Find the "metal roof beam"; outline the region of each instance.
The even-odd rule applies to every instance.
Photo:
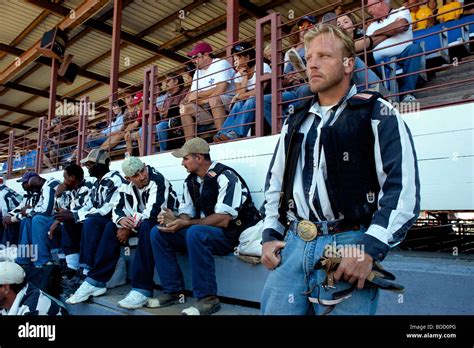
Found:
[[[36,117],[40,117],[44,116],[43,114],[25,109],[4,104],[0,104],[0,109],[6,110],[17,113],[31,116]]]

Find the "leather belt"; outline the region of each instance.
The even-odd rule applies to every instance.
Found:
[[[290,222],[290,229],[297,233],[299,237],[303,240],[307,242],[314,240],[317,236],[326,235],[331,235],[348,231],[356,231],[361,229],[362,225],[358,224],[350,223],[342,219],[341,220],[314,222],[307,220],[294,220]]]

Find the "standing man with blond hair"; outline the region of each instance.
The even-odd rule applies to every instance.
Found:
[[[314,97],[304,103],[284,125],[268,171],[265,189],[265,213],[262,262],[270,271],[262,295],[262,314],[281,314],[302,315],[310,313],[325,314],[336,293],[357,287],[350,298],[336,305],[333,314],[375,314],[379,290],[364,286],[374,262],[383,260],[391,247],[401,242],[419,213],[419,183],[416,156],[410,132],[395,108],[376,93],[357,93],[356,86],[351,83],[355,56],[354,43],[343,30],[331,25],[320,24],[305,35],[307,74]],[[315,266],[329,245],[349,246],[334,276],[334,287],[324,284],[326,277],[324,270],[316,270]]]

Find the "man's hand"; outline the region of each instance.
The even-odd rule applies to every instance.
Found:
[[[131,230],[135,228],[136,226],[135,222],[133,217],[124,217],[118,221],[120,225],[122,228]]]
[[[176,220],[177,218],[173,212],[173,211],[168,208],[163,208],[159,214],[158,215],[157,220],[160,225],[165,225],[170,223]]]
[[[280,251],[284,248],[286,243],[282,241],[271,241],[263,243],[262,252],[261,262],[267,269],[272,270],[276,268],[280,264],[281,260]]]
[[[194,92],[189,92],[187,96],[186,97],[186,101],[187,103],[191,103],[195,101],[197,99],[197,95],[196,91],[192,91]]]
[[[68,210],[61,208],[56,208],[55,217],[55,219],[61,222],[74,221],[74,216],[72,212]]]
[[[6,215],[8,216],[3,217],[3,223],[5,226],[11,224],[12,222],[12,217],[10,215]]]
[[[54,236],[54,232],[56,228],[57,228],[60,223],[60,221],[56,220],[55,220],[51,226],[50,226],[48,234],[48,238],[51,240],[52,240]]]
[[[62,183],[58,185],[56,189],[55,195],[56,197],[60,197],[62,194],[67,188],[65,184],[63,183]]]
[[[29,206],[26,206],[22,208],[20,212],[22,216],[26,216],[27,214],[26,215],[26,210],[30,208]]]
[[[190,226],[191,224],[189,220],[185,220],[177,218],[175,220],[162,226],[158,226],[159,230],[165,232],[169,233],[173,233],[177,231]]]
[[[357,280],[357,287],[361,290],[364,286],[365,281],[372,270],[373,258],[366,253],[362,253],[359,249],[355,248],[350,249],[344,251],[350,255],[358,255],[354,257],[343,257],[334,275],[334,280],[337,282],[343,277],[344,280],[352,284]]]
[[[126,244],[127,241],[130,235],[133,233],[131,229],[123,228],[118,228],[116,236],[117,236],[117,240],[122,244]]]

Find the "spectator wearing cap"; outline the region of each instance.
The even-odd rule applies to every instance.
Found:
[[[33,285],[25,281],[25,273],[22,267],[15,263],[10,261],[0,261],[0,315],[15,315],[24,316],[22,315],[35,316],[39,315],[48,316],[54,316],[69,315],[63,304],[58,300],[43,292]]]
[[[84,278],[95,265],[96,259],[102,258],[101,251],[107,252],[107,248],[99,248],[106,225],[111,221],[113,207],[115,203],[119,198],[119,188],[125,181],[118,171],[110,170],[110,158],[107,151],[100,149],[94,149],[81,161],[89,171],[89,175],[97,179],[94,183],[89,197],[83,207],[77,211],[78,222],[83,222],[82,234],[81,236],[79,260],[80,268],[75,276],[65,285],[71,288],[78,287]],[[98,277],[91,270],[91,279]],[[102,294],[98,292],[95,296]],[[99,268],[93,270],[97,272]],[[106,292],[104,288],[102,293]]]
[[[373,44],[369,46],[369,49],[374,49],[374,58],[377,63],[390,60],[398,60],[397,67],[403,70],[404,79],[398,79],[400,94],[401,92],[402,102],[410,102],[416,100],[412,91],[416,89],[419,74],[417,73],[421,68],[421,57],[422,49],[418,44],[413,43],[412,18],[409,10],[403,7],[392,11],[391,0],[368,0],[367,4],[369,13],[374,19],[368,27],[366,33],[372,40]]]
[[[27,218],[31,218],[31,225],[25,224],[25,228],[21,229],[21,233],[19,245],[19,250],[27,250],[30,245],[35,246],[37,253],[32,253],[29,255],[18,255],[16,262],[23,264],[33,263],[35,267],[39,268],[47,264],[52,260],[51,249],[57,246],[58,240],[49,240],[47,233],[54,222],[55,193],[56,189],[60,184],[60,181],[52,177],[45,179],[37,175],[31,175],[28,181],[28,188],[33,191],[41,193],[35,206],[25,212]]]
[[[177,196],[168,180],[154,168],[145,164],[137,157],[127,157],[122,164],[122,170],[129,183],[120,187],[120,197],[113,210],[113,222],[107,224],[104,234],[109,236],[108,248],[118,248],[129,238],[134,235],[138,236],[138,245],[131,266],[131,277],[132,289],[125,298],[118,302],[119,306],[130,309],[135,309],[145,306],[152,307],[152,301],[148,301],[153,295],[154,259],[150,239],[150,231],[157,223],[157,217],[161,210],[169,210],[177,213],[178,203]]]
[[[63,276],[70,279],[76,274],[79,269],[79,261],[80,243],[82,232],[83,223],[80,222],[78,212],[85,204],[88,199],[92,189],[92,183],[84,179],[84,170],[78,165],[74,163],[65,167],[63,173],[63,181],[56,190],[56,204],[55,221],[49,230],[48,235],[51,240],[57,227],[61,232],[61,248],[64,253],[67,267],[63,272]]]
[[[0,220],[5,222],[0,224],[0,244],[6,245],[8,243],[16,245],[18,243],[19,233],[19,223],[10,223],[8,224],[4,221],[10,220],[11,222],[11,217],[8,213],[19,206],[22,199],[21,195],[15,191],[4,184],[3,178],[0,177]]]
[[[253,204],[249,189],[245,182],[235,170],[220,163],[211,160],[209,144],[201,138],[194,138],[186,142],[182,148],[172,153],[176,158],[182,158],[182,164],[189,173],[183,185],[183,199],[180,204],[178,216],[169,210],[161,212],[158,218],[159,226],[155,226],[151,232],[151,242],[156,267],[164,292],[156,301],[155,306],[162,307],[177,303],[183,298],[184,282],[176,257],[176,251],[187,251],[192,274],[193,294],[198,300],[194,306],[184,309],[181,314],[188,315],[211,314],[220,309],[220,303],[217,297],[217,288],[213,255],[225,255],[231,252],[237,244],[241,232],[259,220],[259,214]]]
[[[124,131],[124,139],[126,143],[127,152],[131,155],[133,152],[133,141],[136,140],[138,145],[139,152],[141,152],[141,128],[143,113],[143,93],[140,91],[135,94],[133,98],[134,111],[133,113],[137,117],[132,117],[133,121],[127,127]]]
[[[292,31],[295,33],[298,33],[298,39],[295,44],[296,46],[286,52],[284,58],[284,73],[287,74],[297,71],[296,70],[292,62],[296,60],[290,56],[296,53],[301,60],[305,63],[304,34],[316,24],[316,20],[314,16],[307,15],[300,18],[297,22],[297,26],[294,27]],[[298,75],[293,74],[286,77],[290,79],[290,84],[293,84],[299,81]]]
[[[256,56],[255,49],[248,42],[243,42],[233,46],[231,50],[233,57],[235,68],[237,72],[235,76],[236,93],[231,102],[232,107],[228,117],[227,117],[221,130],[214,137],[214,142],[229,140],[247,136],[249,130],[255,120],[255,110],[256,106],[255,89],[256,80],[255,67],[256,63],[255,60]],[[263,62],[263,73],[267,74],[271,73],[271,67],[267,64]],[[271,110],[264,110],[267,114],[271,115]]]
[[[231,101],[234,94],[234,71],[232,67],[226,59],[213,58],[213,50],[211,46],[204,42],[197,44],[193,50],[187,54],[193,61],[197,69],[193,77],[190,92],[183,101],[180,108],[181,120],[183,127],[184,135],[186,140],[191,140],[196,134],[196,129],[195,125],[214,125],[218,130],[222,127]]]
[[[174,73],[170,73],[166,75],[166,97],[163,102],[162,108],[159,111],[160,121],[156,126],[156,137],[158,140],[160,151],[166,151],[170,145],[168,140],[182,135],[180,124],[180,119],[179,106],[188,93],[189,89],[184,86],[184,80],[181,74]]]

